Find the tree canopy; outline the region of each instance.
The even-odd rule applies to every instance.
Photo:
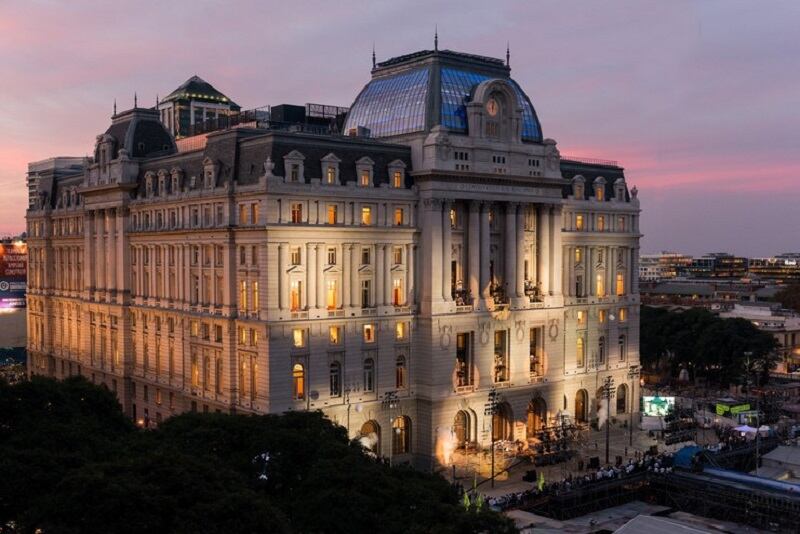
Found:
[[[784,307],[795,311],[796,312],[800,312],[800,284],[793,284],[785,287],[779,291],[774,295],[773,300],[780,303]]]
[[[44,533],[110,532],[243,533],[445,532],[515,532],[512,521],[489,510],[465,510],[454,487],[441,477],[402,467],[390,467],[368,456],[357,442],[348,442],[346,431],[317,412],[295,412],[279,415],[182,414],[167,420],[156,430],[139,430],[124,416],[112,392],[76,377],[60,382],[39,377],[16,385],[0,383],[0,481],[0,522],[13,522],[20,533],[42,529]]]
[[[693,308],[685,311],[673,312],[665,309],[643,306],[641,310],[640,333],[640,353],[642,365],[646,370],[667,372],[676,377],[682,367],[688,370],[692,378],[699,377],[723,386],[733,383],[741,384],[747,375],[756,376],[761,381],[766,379],[770,370],[774,368],[779,358],[776,352],[778,345],[776,340],[771,334],[761,331],[749,321],[739,318],[723,319],[702,308]]]

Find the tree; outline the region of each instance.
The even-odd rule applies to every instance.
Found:
[[[795,311],[796,312],[800,312],[800,284],[793,284],[788,286],[787,286],[779,291],[774,295],[773,300],[780,303],[784,307]]]
[[[0,382],[0,481],[0,525],[14,520],[19,531],[132,533],[137,532],[211,533],[215,532],[272,533],[311,532],[441,532],[445,533],[514,532],[513,522],[498,513],[463,509],[456,489],[439,476],[400,467],[390,467],[368,456],[358,443],[348,441],[345,429],[329,421],[320,411],[258,416],[188,413],[171,418],[155,430],[139,430],[124,416],[113,394],[78,377],[61,382],[35,377],[31,382],[12,385]]]

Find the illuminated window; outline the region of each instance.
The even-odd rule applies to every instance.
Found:
[[[403,355],[399,355],[396,359],[396,377],[395,375],[396,383],[396,389],[405,389],[407,386],[407,375],[406,360]]]
[[[394,247],[393,250],[393,263],[396,265],[401,265],[403,262],[403,251],[402,247]]]
[[[627,321],[627,308],[619,308],[619,314],[618,312],[619,320],[620,322],[624,322]]]
[[[605,189],[603,185],[601,184],[602,185],[597,185],[595,188],[595,194],[596,200],[601,201],[603,201],[605,196]]]
[[[393,306],[398,306],[402,305],[404,301],[403,294],[403,282],[401,278],[393,278],[392,298]]]
[[[305,396],[305,372],[302,364],[296,363],[293,367],[293,371],[292,375],[293,379],[293,398],[296,400],[302,400]]]
[[[199,366],[198,357],[196,352],[192,352],[191,357],[191,382],[193,387],[199,387],[200,376],[199,371]]]
[[[303,209],[302,203],[293,203],[291,206],[291,223],[303,223]]]
[[[305,347],[306,343],[306,330],[301,328],[294,328],[293,331],[293,346],[296,348],[301,348]]]
[[[606,310],[598,310],[598,321],[601,323],[605,323],[606,319]]]
[[[617,296],[621,296],[625,294],[625,288],[624,277],[623,273],[617,273],[616,278],[616,286],[615,290]]]
[[[341,340],[341,328],[337,326],[330,326],[329,329],[329,343],[333,345],[338,345]]]
[[[242,225],[246,225],[248,222],[247,217],[248,213],[247,212],[246,205],[244,204],[240,204],[239,207],[239,224]]]
[[[259,218],[259,206],[257,203],[253,203],[250,207],[250,220],[251,224],[258,224]]]
[[[336,182],[336,171],[335,167],[329,165],[327,168],[326,177],[326,182],[329,184],[335,184]]]
[[[575,263],[580,263],[582,259],[582,249],[580,248],[576,248],[575,251]]]
[[[602,215],[598,215],[597,218],[597,231],[604,231],[605,229],[605,217]]]
[[[402,208],[395,208],[394,213],[394,221],[395,225],[400,226],[404,224],[405,223],[404,218],[404,209]]]
[[[259,284],[256,280],[252,284],[252,296],[251,303],[252,311],[257,311],[259,308]]]
[[[337,308],[337,282],[334,278],[334,280],[327,280],[326,302],[327,310],[332,310]]]
[[[410,453],[410,419],[406,416],[401,416],[396,418],[395,418],[392,424],[392,454],[394,455]]]
[[[457,211],[454,209],[450,209],[449,215],[451,228],[456,228],[457,226]]]
[[[337,205],[333,204],[329,204],[327,208],[327,224],[332,225],[337,224]]]
[[[361,212],[361,225],[372,225],[372,220],[371,213],[372,215],[371,207],[362,207]]]
[[[577,214],[576,217],[576,230],[581,231],[584,229],[584,218],[582,214]]]
[[[605,296],[605,292],[604,281],[605,279],[604,274],[600,273],[596,275],[596,296],[601,297]]]
[[[302,282],[296,280],[291,282],[290,291],[290,303],[291,311],[299,311],[302,307]]]
[[[240,281],[240,293],[239,308],[243,310],[247,308],[248,290],[246,281]]]
[[[406,336],[406,323],[404,322],[397,322],[396,325],[396,340],[404,340]]]
[[[359,185],[363,187],[369,186],[370,184],[370,174],[369,170],[362,170],[360,176]]]
[[[586,322],[587,312],[586,312],[582,310],[578,310],[577,313],[577,324],[580,326],[585,326]]]
[[[584,341],[582,337],[578,337],[576,343],[576,362],[578,367],[583,367],[585,364],[585,352]]]
[[[375,332],[373,324],[365,324],[363,327],[363,341],[366,343],[371,343],[375,341]]]
[[[399,188],[403,187],[402,172],[403,171],[395,170],[393,174],[393,179],[392,183],[394,188]]]

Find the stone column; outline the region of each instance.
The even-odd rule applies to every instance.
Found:
[[[490,297],[490,250],[491,238],[490,217],[491,203],[484,203],[481,210],[480,253],[480,290],[482,298],[487,299]]]
[[[106,251],[104,243],[105,221],[106,214],[104,210],[99,210],[95,219],[95,254],[94,258],[97,263],[97,269],[95,283],[95,287],[99,290],[105,290],[106,284]]]
[[[469,275],[468,288],[473,299],[479,298],[480,287],[480,202],[472,200],[469,205],[469,218],[468,241],[468,277]]]
[[[347,308],[351,306],[351,270],[356,268],[351,261],[353,244],[347,243],[342,245],[342,307]]]
[[[516,297],[516,277],[517,257],[516,244],[517,246],[516,225],[516,217],[517,203],[511,202],[507,202],[505,208],[504,251],[505,252],[504,267],[504,286],[507,298]]]
[[[437,303],[442,301],[442,223],[442,201],[434,198],[423,199],[422,244],[422,262],[425,267],[422,271],[422,303]],[[429,313],[432,308],[428,308]]]
[[[525,257],[526,253],[525,238],[526,204],[519,204],[516,220],[516,260],[517,264],[516,273],[515,290],[516,296],[521,298],[525,296],[524,286],[525,278]],[[529,270],[532,266],[529,262]]]
[[[405,246],[406,252],[406,286],[407,296],[406,303],[409,305],[415,305],[415,291],[416,287],[415,278],[415,257],[414,250],[415,248],[413,244],[408,244]]]
[[[375,298],[376,306],[381,306],[385,304],[385,296],[384,292],[385,280],[385,261],[384,252],[385,244],[376,244],[375,249],[375,271],[374,269],[376,287]]]
[[[392,254],[393,246],[387,243],[384,247],[384,269],[383,273],[385,278],[384,283],[384,303],[387,305],[392,305],[392,291],[393,287],[392,276]]]
[[[317,293],[316,306],[318,309],[323,308],[327,308],[327,304],[325,294],[326,290],[324,276],[324,266],[327,261],[327,252],[325,244],[316,244],[317,272],[316,271],[317,286]]]
[[[442,233],[442,298],[446,301],[452,301],[452,273],[451,269],[452,255],[452,232],[450,216],[450,211],[452,208],[452,200],[443,200],[443,205],[441,221]]]
[[[562,235],[562,208],[559,206],[553,208],[552,212],[551,225],[552,240],[551,245],[553,253],[551,293],[555,295],[561,295],[563,283],[563,258]]]
[[[278,263],[277,267],[278,297],[278,308],[281,310],[285,310],[288,305],[288,281],[286,261],[288,243],[278,243]]]
[[[638,294],[639,292],[638,266],[639,262],[639,247],[631,247],[631,260],[629,269],[630,273],[631,281],[629,294]]]
[[[540,287],[542,295],[550,295],[550,263],[552,260],[550,252],[550,207],[546,205],[542,205],[537,208],[537,266],[538,278],[537,282],[540,283]]]
[[[112,208],[107,211],[109,228],[108,232],[107,255],[108,260],[107,271],[107,281],[106,286],[110,298],[114,298],[116,294],[117,278],[117,272],[116,268],[117,260],[116,231],[117,227],[117,223],[116,209]]]
[[[316,291],[317,273],[316,266],[317,260],[316,245],[311,243],[307,243],[306,254],[306,290],[307,306],[309,309],[316,308]]]
[[[359,293],[360,287],[359,280],[360,258],[361,247],[359,243],[353,243],[351,251],[351,268],[349,273],[345,273],[345,276],[350,276],[351,280],[350,286],[351,296],[351,305],[355,307],[359,305]]]
[[[596,251],[595,247],[587,247],[585,275],[587,277],[586,284],[587,291],[586,292],[588,297],[594,297],[596,294],[596,276],[595,271]]]

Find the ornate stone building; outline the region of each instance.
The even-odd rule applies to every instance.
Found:
[[[616,164],[561,159],[554,140],[544,139],[534,108],[502,60],[434,49],[378,63],[347,116],[343,135],[304,133],[302,128],[238,128],[215,132],[180,152],[156,110],[137,108],[115,115],[82,173],[39,181],[37,198],[28,213],[30,264],[28,300],[30,373],[62,377],[79,373],[114,390],[127,413],[145,425],[186,410],[258,413],[320,409],[385,455],[427,466],[441,436],[453,435],[459,444],[486,443],[492,438],[523,441],[562,412],[584,423],[597,416],[597,392],[606,376],[613,376],[618,387],[611,415],[638,409],[629,388],[628,367],[638,364],[638,200]],[[490,389],[498,390],[501,402],[494,418],[484,413]]]

